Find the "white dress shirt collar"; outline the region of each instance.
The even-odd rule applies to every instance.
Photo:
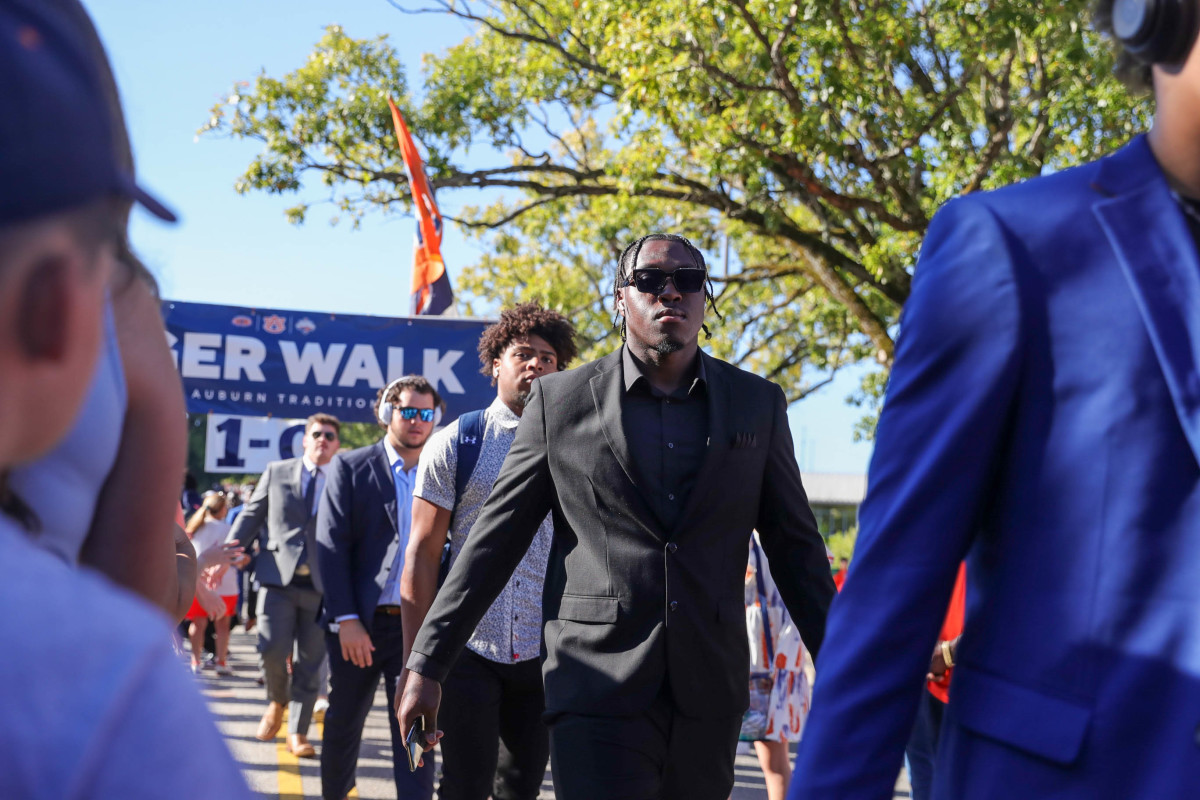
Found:
[[[395,448],[390,443],[386,437],[383,440],[386,453],[389,461],[389,465],[394,473],[396,464],[398,461],[402,462],[403,458]],[[411,470],[404,470],[407,472],[411,472],[417,468],[415,464]]]

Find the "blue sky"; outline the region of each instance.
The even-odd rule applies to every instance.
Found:
[[[232,184],[259,149],[252,143],[195,135],[214,104],[224,98],[237,80],[249,80],[263,71],[278,76],[302,64],[327,24],[337,23],[355,38],[387,34],[405,62],[412,91],[420,93],[422,54],[441,51],[471,33],[466,25],[441,15],[404,15],[383,0],[214,0],[186,3],[157,0],[84,0],[107,46],[121,91],[141,182],[181,215],[178,226],[166,226],[138,210],[133,223],[133,243],[160,281],[164,297],[175,300],[391,316],[407,314],[413,223],[408,218],[371,216],[356,230],[326,223],[332,213],[316,207],[303,227],[288,224],[282,212],[297,199],[254,194],[239,197]],[[864,472],[871,447],[851,442],[851,428],[861,413],[843,401],[855,389],[856,379],[849,373],[791,409],[790,418],[802,470],[833,472]],[[457,265],[476,261],[480,252],[451,225],[442,249],[453,281]],[[479,196],[438,196],[444,209],[481,201]]]

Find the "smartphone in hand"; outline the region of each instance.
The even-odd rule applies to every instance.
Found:
[[[410,729],[405,740],[405,744],[410,772],[415,772],[419,765],[426,748],[424,717],[418,717]]]

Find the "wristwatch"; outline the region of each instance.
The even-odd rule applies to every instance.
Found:
[[[951,642],[948,640],[942,640],[940,643],[941,652],[945,666],[949,668],[954,666],[954,661],[951,652]]]

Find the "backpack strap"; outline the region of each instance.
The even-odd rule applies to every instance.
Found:
[[[466,486],[470,479],[477,464],[481,449],[484,431],[484,409],[463,413],[459,418],[455,486],[455,507],[456,511]]]
[[[453,526],[453,515],[457,510],[466,486],[473,474],[480,454],[484,432],[484,408],[461,414],[458,421],[458,434],[456,446],[455,497],[451,520]],[[449,569],[450,543],[448,531],[441,558],[437,587],[441,587],[445,580]]]

